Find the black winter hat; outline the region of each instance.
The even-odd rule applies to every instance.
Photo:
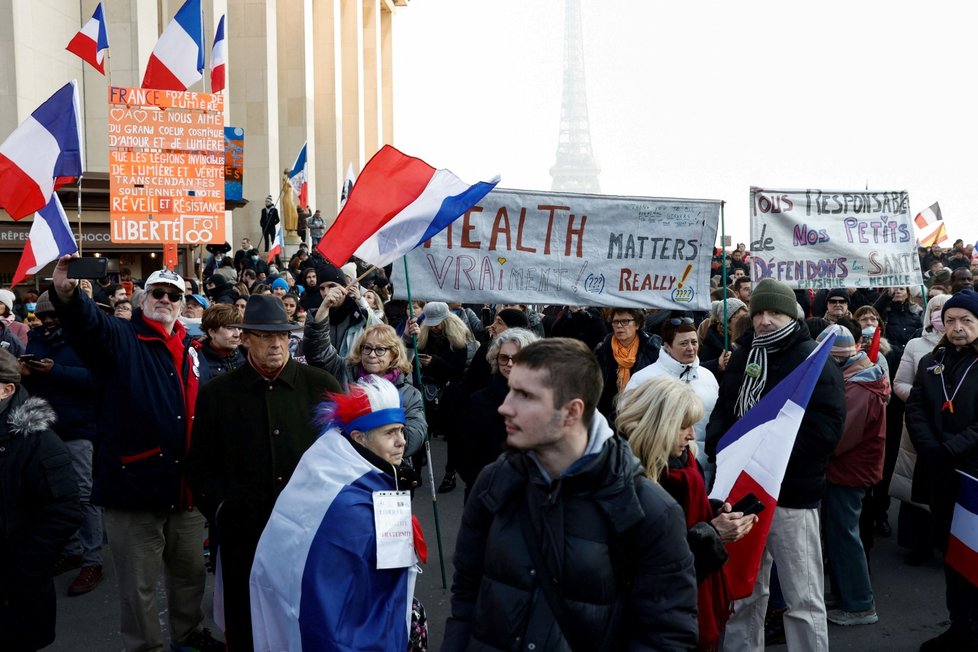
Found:
[[[347,285],[347,279],[345,273],[335,266],[328,262],[324,262],[316,266],[317,282],[320,285],[326,282],[333,282],[345,286]]]
[[[978,318],[978,292],[971,290],[962,290],[953,294],[944,304],[942,308],[942,321],[948,308],[961,308],[967,310]]]

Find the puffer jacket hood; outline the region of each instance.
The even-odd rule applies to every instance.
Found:
[[[57,419],[56,413],[49,403],[42,398],[29,396],[23,387],[19,387],[6,411],[7,431],[9,435],[26,437],[37,434],[51,428]]]

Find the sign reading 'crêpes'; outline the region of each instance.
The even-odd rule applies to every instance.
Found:
[[[109,87],[109,152],[111,237],[113,242],[148,244],[166,242],[200,244],[225,241],[225,192],[224,188],[225,150],[223,119],[223,95],[115,87]]]

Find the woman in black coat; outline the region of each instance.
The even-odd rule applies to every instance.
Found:
[[[642,310],[627,308],[612,308],[610,322],[612,331],[595,350],[604,381],[603,391],[597,407],[610,423],[614,423],[614,399],[625,387],[632,374],[655,362],[658,358],[661,341],[659,336],[651,336],[642,329],[645,317]]]
[[[404,336],[406,346],[412,346],[411,337],[417,335],[418,362],[422,381],[422,390],[430,435],[444,435],[447,446],[447,459],[444,479],[439,487],[440,494],[454,490],[456,483],[455,436],[466,394],[462,390],[462,381],[469,356],[469,343],[475,344],[474,336],[461,319],[450,312],[447,304],[440,302],[428,302],[419,318],[410,320]]]
[[[921,310],[910,301],[909,289],[905,287],[889,288],[881,293],[874,305],[886,326],[883,334],[892,346],[892,351],[886,358],[894,374],[898,366],[907,342],[914,337],[916,332],[922,327]]]
[[[491,380],[488,386],[476,392],[470,397],[463,417],[457,467],[458,473],[466,485],[464,498],[468,498],[469,490],[484,467],[496,460],[505,449],[506,435],[504,419],[498,411],[508,392],[508,380],[513,364],[513,358],[522,348],[539,339],[537,335],[523,328],[510,328],[499,334],[491,343],[486,358],[492,370]]]
[[[58,557],[71,536],[83,521],[78,499],[78,487],[65,445],[51,429],[55,419],[55,412],[45,400],[30,396],[19,384],[17,360],[3,350],[0,354],[0,500],[3,504],[0,508],[0,649],[15,652],[44,648],[55,640],[56,605],[55,590],[51,573]]]

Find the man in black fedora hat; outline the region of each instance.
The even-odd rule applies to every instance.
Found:
[[[313,424],[313,412],[325,392],[340,392],[340,385],[330,373],[301,364],[290,358],[288,346],[290,332],[302,327],[290,324],[281,299],[268,295],[254,295],[249,298],[240,327],[242,343],[248,350],[247,363],[205,385],[200,391],[187,466],[188,479],[196,500],[211,526],[211,540],[220,539],[218,551],[224,586],[218,585],[214,591],[223,591],[225,635],[231,649],[250,650],[252,646],[249,589],[249,576],[257,543],[278,496],[288,482],[301,456],[319,434]]]

